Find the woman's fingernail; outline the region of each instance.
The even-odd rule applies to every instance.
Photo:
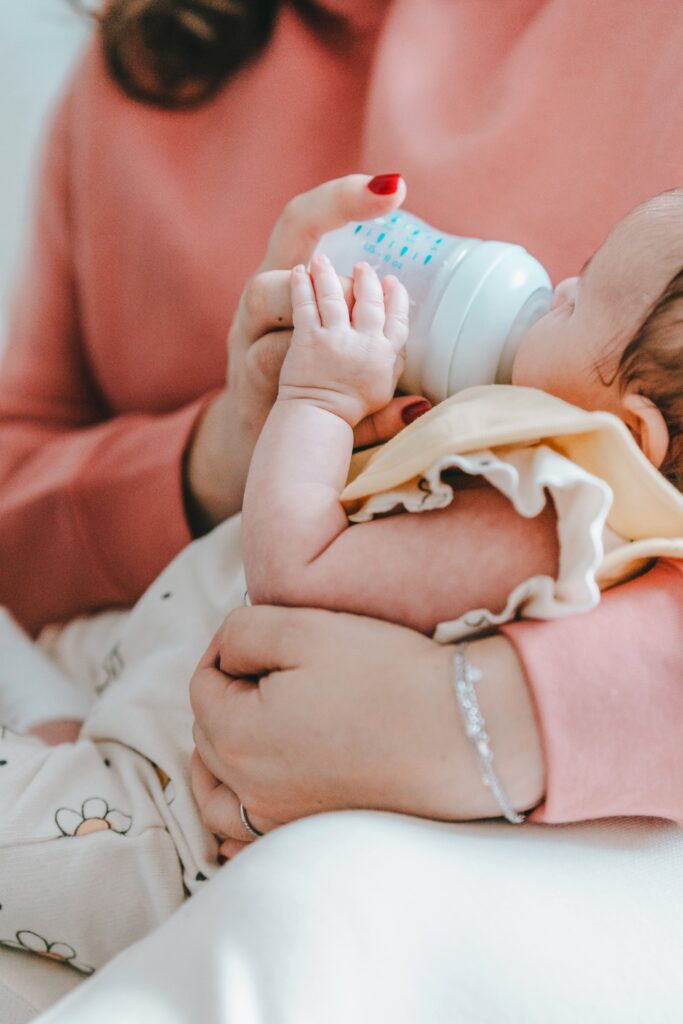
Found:
[[[394,194],[398,189],[401,175],[396,172],[391,174],[385,174],[377,175],[371,179],[367,186],[374,194],[385,195]]]
[[[432,407],[431,403],[426,398],[403,407],[401,414],[404,423],[408,425],[427,413]]]
[[[300,264],[294,267],[294,272],[300,274],[305,273],[305,269],[304,265]]]
[[[227,862],[227,858],[223,855],[222,854],[218,854],[217,859],[218,865],[222,866]]]

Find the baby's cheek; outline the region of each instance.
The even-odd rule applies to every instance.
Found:
[[[542,351],[541,338],[537,329],[541,321],[529,330],[520,343],[513,365],[512,376],[512,384],[520,386],[542,387],[537,383],[543,362],[548,354]]]
[[[575,376],[575,351],[568,332],[561,331],[555,320],[555,314],[551,312],[532,326],[521,341],[513,366],[512,383],[519,386],[533,387],[556,394],[571,380],[573,383]]]

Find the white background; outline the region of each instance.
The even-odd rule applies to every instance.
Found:
[[[27,210],[34,181],[35,158],[45,120],[69,67],[86,39],[89,28],[87,19],[75,13],[66,0],[0,0],[0,329],[8,294],[11,288],[26,227]]]

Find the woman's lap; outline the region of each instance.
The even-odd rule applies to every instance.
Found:
[[[72,969],[21,952],[2,948],[0,952],[0,1019],[3,1024],[24,1024],[72,990],[82,981],[82,976]]]
[[[677,951],[683,944],[683,831],[666,823],[626,821],[556,828],[491,824],[450,826],[387,814],[353,812],[312,818],[276,832],[239,856],[153,935],[125,952],[40,1021],[44,1024],[144,1020],[146,1024],[222,1024],[359,1021],[428,1022],[521,1020],[527,1024],[576,1021],[590,1014],[591,1022],[669,1021],[683,1016],[683,983]],[[4,952],[0,956],[0,989],[10,967]]]

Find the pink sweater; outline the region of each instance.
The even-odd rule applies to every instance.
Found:
[[[451,232],[521,241],[544,262],[555,279],[578,270],[617,218],[638,200],[680,182],[683,154],[680,112],[683,108],[683,8],[678,0],[645,5],[638,0],[596,4],[591,0],[458,0],[324,0],[348,18],[349,34],[343,47],[323,38],[285,5],[266,55],[242,73],[211,103],[192,113],[164,113],[131,102],[108,80],[98,47],[92,47],[59,106],[47,144],[34,230],[11,321],[9,347],[0,378],[0,598],[31,626],[116,603],[131,603],[189,538],[181,490],[181,457],[206,395],[225,379],[225,336],[243,283],[260,259],[271,225],[289,197],[326,179],[351,171],[402,171],[410,188],[408,208]],[[665,565],[614,593],[591,615],[555,623],[516,625],[507,630],[525,664],[536,702],[549,766],[545,820],[561,821],[615,813],[664,815],[683,820],[683,745],[678,742],[683,716],[679,647],[683,632],[683,576],[679,566]]]

